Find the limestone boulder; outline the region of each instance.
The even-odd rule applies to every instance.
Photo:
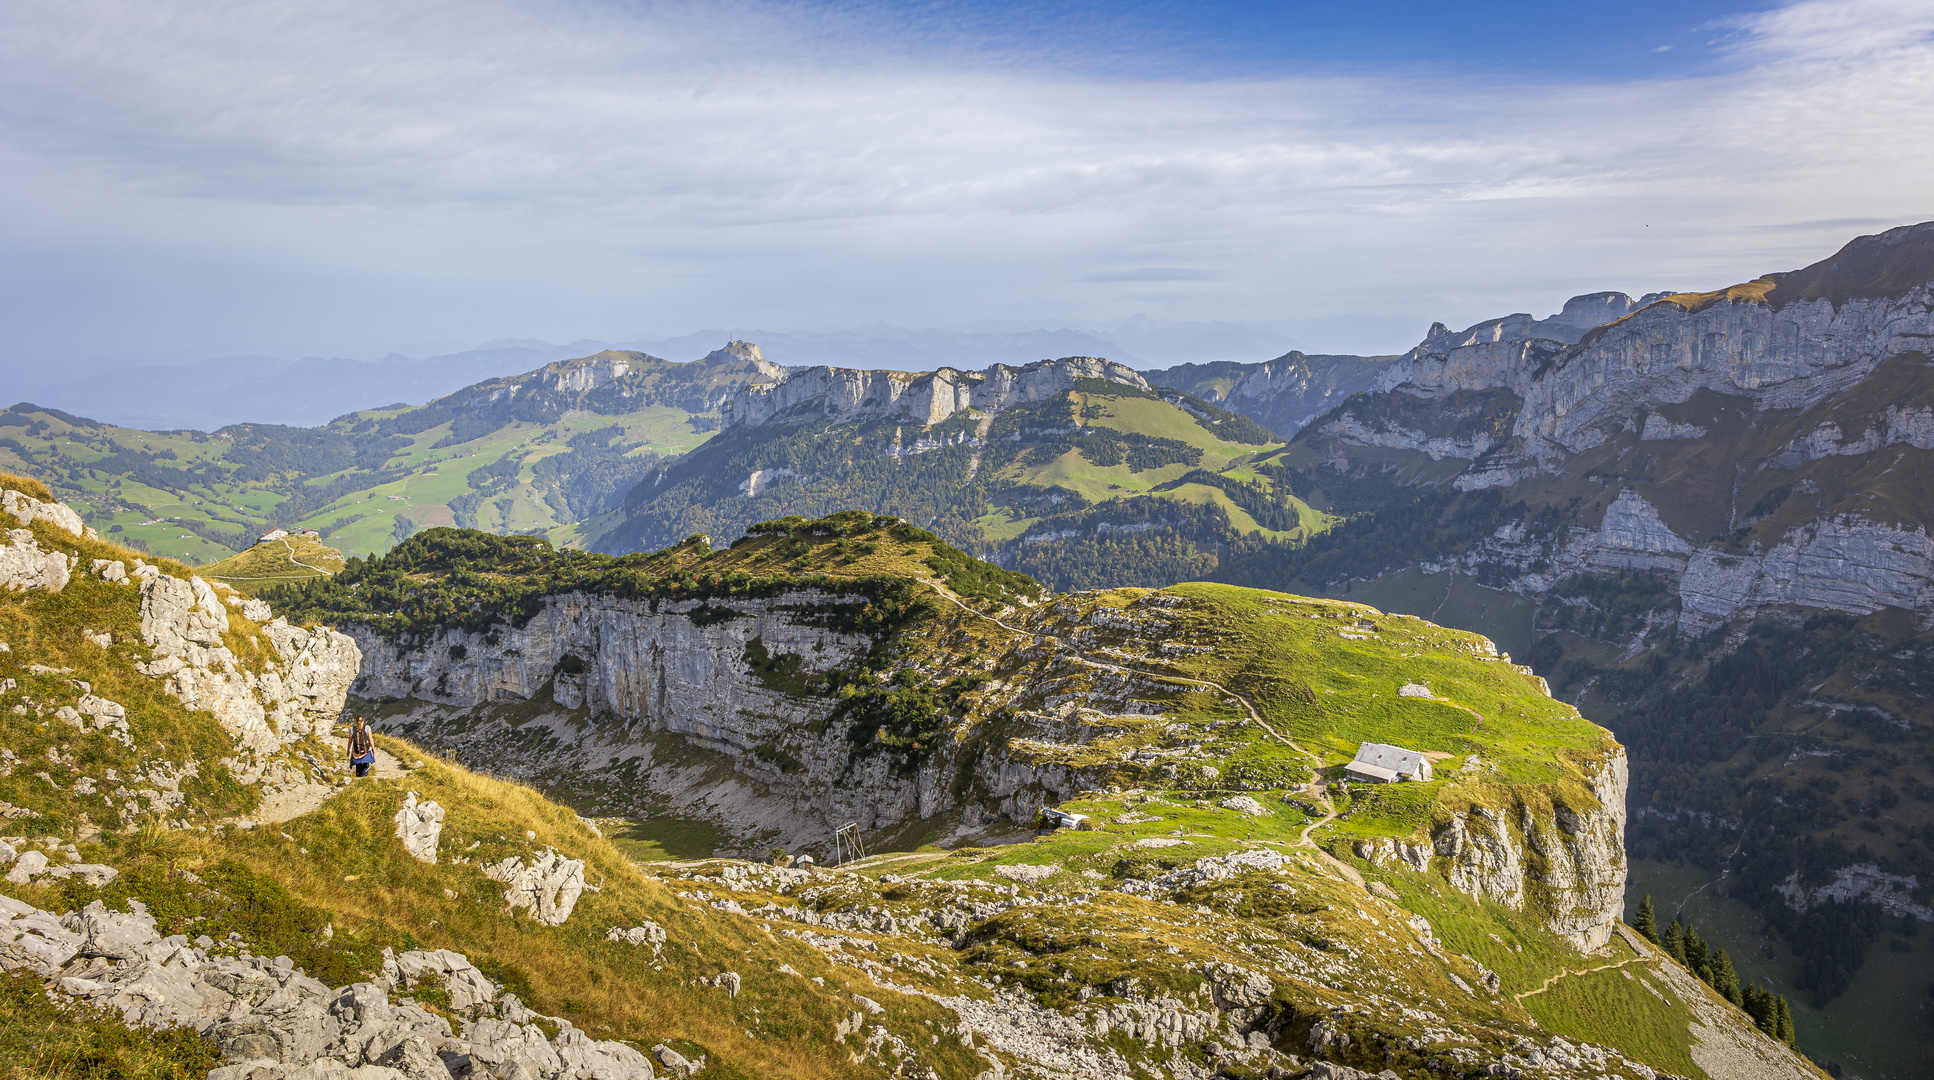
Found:
[[[43,502],[16,490],[0,490],[0,510],[12,516],[23,530],[39,520],[65,530],[78,537],[86,534],[85,525],[77,512],[59,501]]]
[[[12,866],[6,878],[8,882],[15,884],[29,884],[37,877],[47,872],[50,861],[45,853],[37,850],[29,850],[19,856]]]
[[[26,529],[13,529],[6,532],[7,543],[0,545],[0,587],[10,591],[40,590],[57,593],[63,590],[69,582],[72,569],[79,560],[59,552],[42,550],[32,532]],[[6,495],[16,494],[7,490]]]
[[[465,1016],[490,1008],[497,997],[496,986],[462,954],[447,950],[415,950],[393,955],[386,950],[383,972],[392,987],[406,991],[428,986],[444,990],[448,994],[451,1010]]]
[[[616,942],[620,941],[635,945],[648,945],[652,948],[654,957],[661,954],[668,937],[666,930],[654,922],[647,920],[637,927],[621,928],[613,927],[608,930],[606,940]]]
[[[547,925],[561,925],[568,920],[577,900],[584,890],[583,861],[566,858],[554,851],[547,851],[528,862],[520,857],[511,857],[484,867],[484,876],[507,885],[504,898],[512,909],[527,908],[532,918]]]
[[[398,836],[408,854],[421,861],[432,864],[437,863],[437,850],[444,817],[443,807],[433,801],[419,803],[417,793],[411,790],[394,818]]]

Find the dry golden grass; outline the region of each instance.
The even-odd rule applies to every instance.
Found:
[[[1776,285],[1774,278],[1770,275],[1752,281],[1709,292],[1675,294],[1662,298],[1683,308],[1688,312],[1696,312],[1721,300],[1727,300],[1760,304],[1767,304],[1767,295]]]
[[[0,472],[0,489],[11,489],[19,491],[41,501],[57,501],[49,488],[39,480],[10,473]]]
[[[626,1039],[647,1049],[658,1041],[686,1040],[704,1048],[728,1075],[792,1078],[871,1075],[873,1068],[855,1066],[830,1036],[856,992],[884,1001],[896,998],[851,969],[834,969],[815,951],[748,920],[719,914],[679,899],[670,884],[651,876],[570,811],[525,786],[470,772],[384,736],[385,749],[425,765],[399,780],[359,781],[319,810],[278,827],[211,841],[202,858],[238,857],[254,871],[284,883],[299,899],[335,913],[339,930],[380,927],[430,947],[462,951],[509,986],[527,988],[528,1001],[541,1012],[565,1017],[598,1037]],[[566,925],[552,929],[506,909],[500,885],[483,877],[482,865],[513,855],[530,855],[550,848],[585,862],[587,889]],[[438,865],[422,864],[402,852],[391,818],[410,789],[447,809]],[[604,940],[607,928],[637,926],[647,919],[666,927],[671,937],[656,971],[648,948]],[[896,1002],[889,1027],[947,1019],[952,1015],[922,998]],[[736,999],[694,980],[726,970],[740,972],[744,987]],[[782,964],[825,979],[825,987],[776,970]]]

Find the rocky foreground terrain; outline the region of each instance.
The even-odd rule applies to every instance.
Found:
[[[890,522],[805,523],[736,549],[744,558],[813,538],[764,599],[664,596],[658,611],[578,605],[571,591],[495,598],[527,616],[451,637],[475,612],[420,568],[405,575],[416,601],[331,628],[295,625],[267,605],[85,536],[28,481],[5,479],[16,518],[0,611],[4,813],[17,827],[0,848],[0,958],[10,990],[0,1031],[26,1076],[59,1075],[86,1053],[120,1071],[221,1078],[628,1078],[656,1076],[1417,1077],[1811,1077],[1810,1066],[1617,921],[1621,768],[1617,746],[1478,639],[1354,606],[1235,589],[1070,597],[1032,606],[1002,603],[995,570],[947,561],[881,592],[878,574],[815,574],[844,541],[908,543]],[[349,782],[333,725],[353,686],[402,685],[411,655],[461,661],[480,657],[462,681],[424,665],[391,714],[447,722],[467,694],[577,718],[609,756],[625,731],[656,753],[683,742],[687,763],[803,814],[842,812],[834,764],[775,755],[828,755],[813,726],[839,731],[859,791],[915,793],[966,759],[921,753],[931,741],[981,741],[986,755],[942,801],[883,801],[869,858],[829,868],[811,827],[783,835],[793,854],[639,863],[619,815],[590,820],[522,785],[477,774],[384,736],[385,776]],[[1326,781],[1359,735],[1401,722],[1465,755],[1433,783],[1353,792]],[[637,595],[704,586],[704,556],[691,546],[613,568]],[[929,819],[947,830],[1007,830],[1018,843],[943,846],[892,837]],[[1323,666],[1269,655],[1250,624],[1285,630]],[[823,703],[773,734],[752,718],[780,701]],[[666,657],[623,698],[622,651]],[[1034,833],[1031,812],[1046,803],[1082,817],[1080,827]],[[632,644],[587,649],[584,628],[628,622]],[[543,625],[557,659],[507,652]],[[383,577],[347,591],[389,605]],[[739,696],[702,710],[699,686]],[[945,704],[904,725],[924,694]]]

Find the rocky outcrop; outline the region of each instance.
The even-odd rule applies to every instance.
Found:
[[[1661,572],[1672,582],[1679,601],[1679,632],[1697,636],[1734,619],[1782,607],[1815,608],[1865,615],[1889,606],[1919,612],[1924,621],[1934,617],[1934,540],[1924,526],[1887,524],[1857,513],[1826,516],[1791,527],[1770,549],[1757,551],[1718,544],[1696,544],[1674,532],[1648,500],[1628,487],[1608,505],[1597,528],[1568,526],[1546,537],[1528,537],[1520,524],[1508,525],[1456,555],[1423,563],[1428,572],[1453,570],[1498,581],[1497,567],[1509,571],[1499,584],[1513,591],[1539,596],[1575,573]]]
[[[872,644],[866,636],[823,628],[811,611],[833,611],[865,599],[801,590],[758,601],[658,602],[573,593],[546,598],[537,614],[521,627],[498,626],[486,635],[446,629],[422,639],[390,641],[357,625],[347,627],[363,656],[356,696],[381,700],[412,698],[460,707],[534,700],[548,690],[559,706],[612,717],[646,729],[672,731],[742,753],[769,740],[779,726],[796,720],[797,701],[763,684],[749,668],[748,648],[802,658],[801,676],[822,673],[854,663]]]
[[[1776,888],[1779,893],[1793,909],[1804,911],[1831,903],[1872,902],[1891,916],[1934,923],[1934,906],[1917,902],[1913,896],[1920,885],[1916,876],[1888,873],[1873,863],[1859,863],[1835,869],[1830,880],[1816,885],[1804,884],[1798,870]]]
[[[40,590],[55,593],[64,590],[78,561],[78,557],[41,549],[31,529],[6,530],[7,543],[0,545],[0,587],[10,591]],[[6,490],[7,495],[17,494]]]
[[[507,885],[503,898],[511,909],[527,909],[532,919],[547,925],[561,925],[567,921],[585,887],[583,861],[566,858],[554,851],[547,851],[526,863],[523,858],[514,856],[483,867],[485,877]]]
[[[493,1003],[498,996],[495,986],[463,954],[447,950],[411,951],[399,955],[384,949],[383,980],[394,990],[412,991],[426,986],[442,990],[449,996],[450,1010],[470,1018],[494,1012]]]
[[[654,922],[646,921],[638,926],[629,928],[612,927],[607,931],[606,940],[651,947],[654,957],[661,955],[668,938],[666,930]]]
[[[1149,386],[1142,376],[1125,366],[1092,356],[1039,361],[1019,368],[998,364],[976,373],[945,368],[925,373],[819,367],[796,370],[780,383],[746,386],[725,407],[728,424],[749,427],[780,421],[815,420],[842,422],[874,417],[930,427],[968,408],[988,416],[1009,406],[1041,401],[1071,389],[1079,378],[1100,379],[1146,390]]]
[[[742,386],[776,382],[785,377],[787,369],[766,360],[756,345],[736,340],[692,363],[675,363],[641,352],[610,349],[588,357],[553,362],[535,371],[483,381],[431,402],[427,407],[447,415],[461,414],[508,423],[514,420],[550,422],[574,410],[609,415],[628,413],[650,406],[669,406],[700,413],[718,408]]]
[[[267,663],[261,672],[248,669],[223,641],[230,630],[228,610],[218,590],[227,589],[194,576],[185,581],[139,563],[135,571],[141,582],[141,633],[154,658],[138,667],[143,673],[163,680],[164,688],[191,709],[209,712],[241,745],[257,752],[268,752],[308,733],[326,734],[343,705],[362,657],[352,639],[329,628],[301,629],[278,619],[263,629],[282,663]]]
[[[754,670],[756,657],[791,657],[796,681],[855,666],[873,645],[869,637],[827,627],[827,616],[865,598],[799,590],[759,601],[652,602],[572,593],[551,597],[527,624],[478,635],[450,629],[415,641],[389,641],[356,626],[347,627],[361,644],[365,661],[354,693],[377,702],[409,699],[462,709],[525,702],[555,706],[545,718],[512,731],[478,730],[441,710],[417,729],[412,715],[390,715],[378,722],[481,767],[527,778],[613,776],[652,766],[666,750],[652,739],[659,732],[725,755],[740,777],[727,784],[668,766],[651,786],[703,813],[732,818],[747,831],[768,830],[789,846],[823,840],[839,822],[859,819],[867,829],[915,816],[931,816],[958,804],[940,763],[909,778],[881,760],[853,764],[845,733],[825,725],[836,702],[820,695],[802,695]],[[989,786],[1012,794],[1037,780],[1035,770],[1017,770]],[[507,750],[539,736],[555,741]],[[1033,806],[1014,810],[1031,817]]]
[[[44,502],[17,490],[5,489],[0,491],[0,513],[11,515],[22,529],[28,528],[37,520],[64,530],[76,536],[88,535],[88,530],[77,512],[59,501]]]
[[[1626,819],[1627,763],[1623,748],[1615,748],[1591,775],[1591,800],[1578,807],[1560,803],[1542,810],[1521,803],[1504,809],[1480,806],[1456,813],[1433,833],[1430,849],[1390,839],[1363,841],[1358,853],[1376,863],[1395,857],[1412,870],[1423,871],[1438,857],[1452,886],[1473,897],[1522,911],[1529,901],[1540,911],[1548,928],[1585,952],[1604,946],[1622,918],[1626,873],[1623,834]]]
[[[189,1028],[216,1044],[233,1064],[212,1072],[210,1080],[442,1080],[475,1075],[561,1080],[595,1077],[617,1080],[652,1080],[655,1070],[643,1053],[621,1043],[593,1040],[561,1018],[539,1016],[493,985],[464,955],[448,951],[385,953],[382,980],[334,988],[302,974],[287,957],[252,956],[245,946],[227,956],[207,937],[163,936],[145,906],[132,900],[126,913],[111,911],[97,900],[79,912],[60,917],[0,895],[0,969],[31,971],[47,981],[51,992],[120,1014],[130,1025],[152,1029]],[[391,1002],[389,994],[426,986],[444,989],[461,1027],[411,1002]],[[553,1038],[534,1022],[541,1019],[556,1028]]]
[[[420,861],[432,864],[437,863],[437,851],[444,818],[443,808],[433,801],[419,803],[416,791],[410,791],[393,819],[396,825],[397,835],[407,853]]]
[[[1384,370],[1398,361],[1399,357],[1309,354],[1296,350],[1269,361],[1252,364],[1225,362],[1181,364],[1171,368],[1143,372],[1150,384],[1177,389],[1247,415],[1282,437],[1290,438],[1311,421],[1358,393],[1372,388]]]

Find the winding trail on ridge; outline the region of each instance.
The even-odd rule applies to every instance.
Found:
[[[296,558],[294,549],[285,538],[279,541],[288,551],[287,560],[297,566],[316,571],[324,576],[332,576],[336,572],[301,562]]]
[[[1256,725],[1277,741],[1310,759],[1313,773],[1321,766],[1321,758],[1271,726],[1247,697],[1215,681],[1171,674],[1146,671],[1116,663],[1094,659],[1057,635],[1020,628],[968,606],[939,579],[920,578],[940,596],[967,613],[990,622],[1016,635],[1037,641],[1050,640],[1074,660],[1097,668],[1167,682],[1210,688],[1238,702]],[[1313,849],[1342,874],[1360,886],[1365,884],[1360,872],[1332,856],[1309,838],[1315,830],[1335,820],[1338,813],[1320,780],[1313,778],[1303,792],[1325,811],[1324,816],[1308,824],[1300,833],[1297,845]]]

